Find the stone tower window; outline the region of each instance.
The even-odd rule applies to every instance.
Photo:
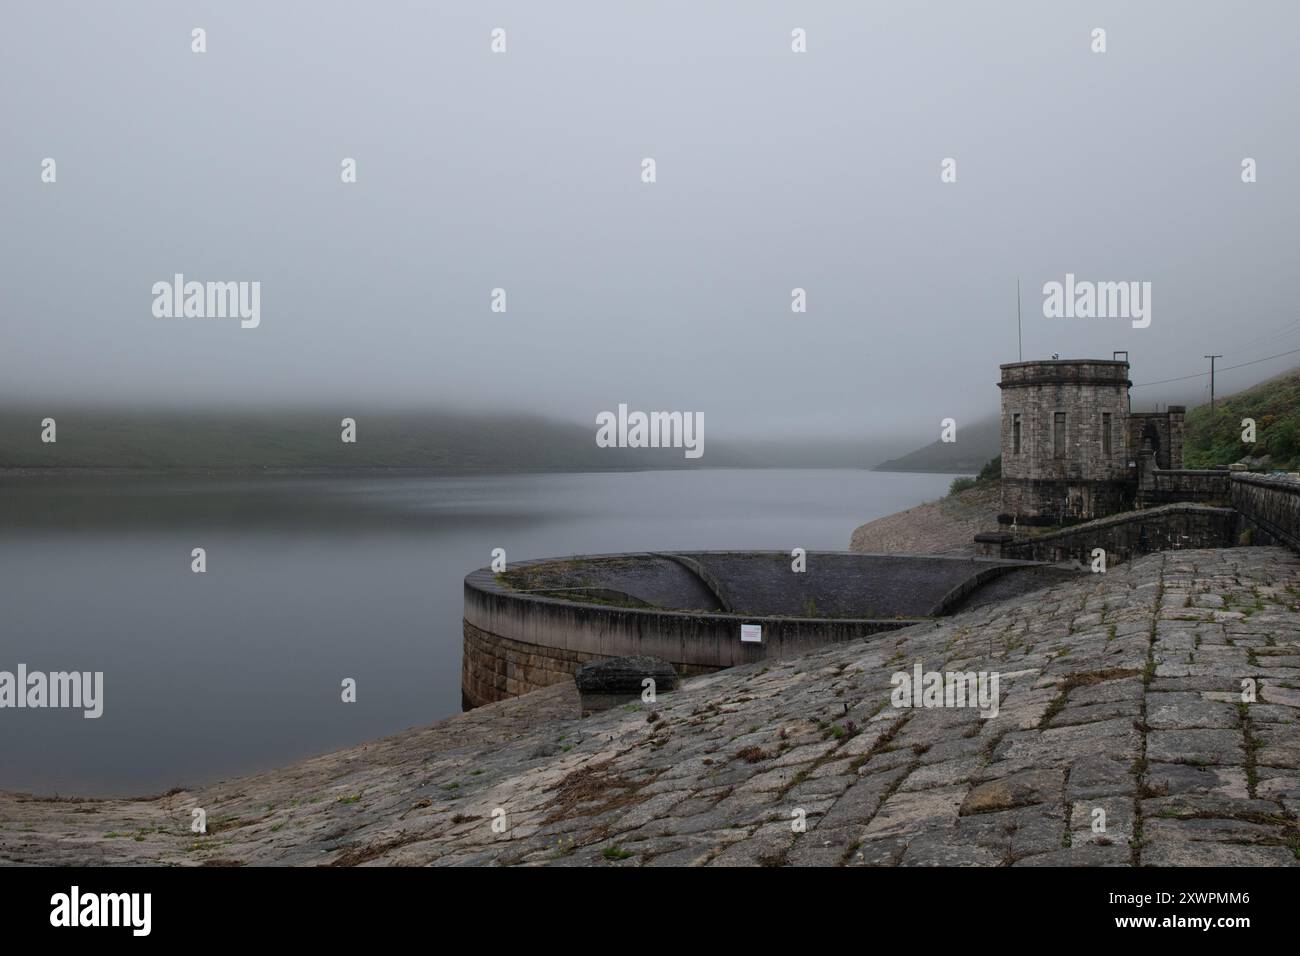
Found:
[[[1013,413],[1012,418],[1012,436],[1013,454],[1021,454],[1021,417],[1020,413]]]
[[[1102,451],[1104,456],[1112,456],[1112,418],[1111,413],[1102,413]]]
[[[1066,457],[1066,416],[1064,412],[1056,412],[1054,415],[1054,427],[1053,431],[1054,447],[1054,455],[1057,459]]]

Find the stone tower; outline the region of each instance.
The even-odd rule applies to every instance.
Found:
[[[1132,495],[1130,464],[1129,362],[1116,360],[1078,359],[1010,363],[1001,366],[1001,467],[1002,523],[1042,524],[1102,517],[1125,508]],[[1181,426],[1178,438],[1178,468],[1181,464]],[[1175,442],[1165,441],[1167,452]],[[1168,456],[1160,462],[1170,468]]]

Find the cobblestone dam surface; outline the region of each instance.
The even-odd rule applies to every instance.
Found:
[[[1009,599],[870,637],[692,678],[651,704],[635,703],[580,719],[573,684],[560,684],[366,745],[217,785],[140,800],[42,799],[0,793],[0,860],[7,863],[652,865],[1298,865],[1300,830],[1300,561],[1289,549],[1257,547],[1165,552]],[[971,707],[894,707],[892,675],[923,669],[999,673],[998,715],[987,719]],[[195,808],[207,811],[208,834],[190,832]],[[1243,702],[1243,681],[1253,681],[1254,699]]]

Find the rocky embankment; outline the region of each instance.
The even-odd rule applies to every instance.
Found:
[[[691,680],[653,705],[635,704],[579,719],[572,687],[560,686],[277,771],[143,800],[45,800],[0,793],[0,860],[8,863],[728,865],[1036,865],[1229,864],[1288,866],[1300,863],[1300,558],[1281,548],[1167,552],[1010,601],[784,661],[742,667]],[[1000,675],[997,716],[966,707],[895,708],[890,676],[920,663],[926,671],[982,671]],[[208,834],[190,832],[194,808],[207,810]],[[1255,702],[1241,701],[1245,679],[1256,682]]]
[[[997,528],[1000,482],[991,481],[951,496],[872,521],[857,528],[851,536],[850,551],[862,553],[930,553],[963,554],[975,553],[973,540],[975,533]]]

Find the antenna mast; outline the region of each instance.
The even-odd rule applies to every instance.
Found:
[[[1017,319],[1018,341],[1018,352],[1019,356],[1018,361],[1023,362],[1023,348],[1021,318],[1021,300],[1020,279],[1018,275],[1017,280]]]

